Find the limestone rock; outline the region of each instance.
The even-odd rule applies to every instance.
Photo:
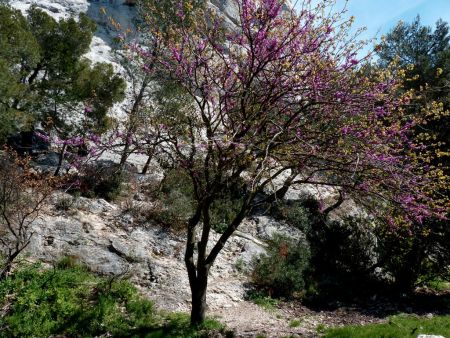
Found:
[[[49,264],[53,264],[67,255],[88,266],[92,271],[109,276],[126,276],[160,307],[172,311],[187,311],[190,306],[190,290],[184,263],[185,238],[183,234],[175,234],[159,226],[148,223],[143,224],[127,223],[122,216],[122,212],[118,206],[101,199],[91,199],[79,197],[65,210],[50,206],[33,225],[34,233],[30,244],[27,249],[27,253],[31,259],[42,261]],[[258,222],[253,219],[244,220],[242,229],[233,236],[219,255],[211,270],[208,297],[209,309],[220,309],[232,307],[244,300],[246,278],[237,267],[238,263],[247,267],[253,256],[264,252],[265,246],[264,241],[258,237],[258,232],[269,238],[269,234],[285,229],[285,226],[263,216]],[[55,193],[49,204],[57,205],[56,200],[71,198],[69,194]],[[210,246],[219,238],[220,234],[212,232]]]

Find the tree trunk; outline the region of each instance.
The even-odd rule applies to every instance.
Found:
[[[0,270],[0,281],[4,281],[11,270],[12,266],[12,264],[15,259],[26,246],[25,246],[21,249],[19,249],[15,251],[11,254],[12,253],[9,254],[4,265]]]
[[[1,270],[0,268],[0,281],[1,281],[5,280],[7,276],[11,270],[11,260],[8,260],[5,264]]]
[[[131,153],[130,150],[131,142],[129,141],[135,131],[136,127],[136,121],[133,120],[137,118],[138,111],[139,113],[139,108],[144,98],[145,91],[149,83],[147,78],[145,78],[141,86],[138,94],[135,98],[132,109],[129,114],[129,123],[126,137],[124,150],[123,150],[120,162],[120,169],[122,170],[127,160]]]
[[[148,155],[148,158],[142,170],[142,175],[146,175],[151,161],[153,157],[154,156]]]
[[[61,151],[59,155],[59,160],[58,165],[55,171],[54,176],[58,176],[63,163],[65,150],[66,150],[67,146],[68,145],[64,144]]]
[[[195,326],[200,324],[204,321],[206,306],[206,295],[207,283],[208,269],[205,264],[197,265],[196,267],[194,260],[194,254],[196,242],[195,229],[196,225],[199,223],[201,216],[202,208],[201,206],[197,206],[195,214],[189,219],[187,230],[188,230],[187,236],[185,256],[185,263],[189,279],[189,283],[191,291],[191,298],[192,302],[191,313],[191,325]]]
[[[192,308],[191,309],[191,326],[197,326],[203,323],[205,319],[206,307],[206,297],[207,287],[208,269],[204,267],[199,271],[198,271],[196,280],[194,285],[190,285],[191,289]]]
[[[423,260],[423,253],[424,251],[421,245],[424,239],[418,236],[420,235],[416,235],[413,240],[412,246],[409,251],[403,259],[404,261],[400,269],[397,273],[395,284],[398,292],[403,293],[409,294],[413,293],[420,271],[420,267]]]
[[[121,158],[119,165],[120,169],[122,170],[129,156],[129,152],[130,144],[128,140],[132,133],[128,132],[126,137],[124,149],[122,153]]]

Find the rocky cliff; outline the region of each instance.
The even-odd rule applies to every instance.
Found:
[[[136,6],[129,6],[136,1],[124,0],[0,0],[7,2],[13,7],[21,10],[24,12],[32,5],[39,7],[56,19],[66,18],[70,16],[76,16],[80,13],[87,13],[98,25],[98,29],[94,37],[90,51],[87,56],[94,62],[100,62],[105,61],[114,63],[114,59],[111,53],[111,39],[118,33],[115,31],[111,31],[107,26],[108,17],[112,17],[117,22],[125,29],[133,26],[133,20],[136,15]],[[231,25],[235,22],[238,12],[237,7],[234,0],[210,0],[209,5],[224,15],[227,23]]]
[[[44,10],[56,19],[65,18],[73,15],[77,15],[82,12],[87,13],[91,18],[97,22],[99,26],[92,43],[91,52],[87,55],[92,61],[97,62],[107,61],[115,63],[111,53],[110,39],[118,33],[110,30],[105,26],[109,15],[125,29],[133,25],[133,19],[136,14],[136,7],[131,5],[137,1],[131,0],[0,0],[8,3],[12,6],[25,12],[31,5],[35,5]],[[206,0],[212,8],[223,15],[227,24],[231,26],[235,23],[238,16],[238,9],[235,0]],[[287,0],[287,6],[291,6],[290,0]]]

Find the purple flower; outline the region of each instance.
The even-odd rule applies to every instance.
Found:
[[[172,51],[174,58],[179,62],[181,62],[181,55],[179,51],[177,49],[173,48]]]

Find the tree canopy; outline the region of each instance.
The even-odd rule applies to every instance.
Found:
[[[427,110],[431,118],[420,126],[417,130],[416,134],[422,134],[422,138],[428,145],[435,144],[439,158],[432,161],[436,165],[440,165],[448,173],[450,151],[450,121],[449,117],[450,111],[450,37],[448,24],[442,20],[437,21],[434,29],[421,24],[420,17],[416,17],[412,23],[399,22],[385,37],[378,48],[379,66],[386,68],[393,63],[404,72],[403,91],[414,90],[413,99],[410,107],[417,112]]]
[[[84,14],[80,14],[79,18],[62,19],[58,21],[35,6],[30,7],[26,16],[6,5],[0,5],[0,67],[2,71],[0,75],[0,107],[2,123],[2,139],[14,130],[30,128],[37,123],[56,133],[58,139],[65,139],[86,130],[98,132],[104,131],[108,124],[107,114],[112,105],[124,97],[125,83],[109,64],[99,63],[93,65],[83,56],[88,50],[97,25]],[[81,125],[76,123],[81,117],[84,121]]]
[[[399,95],[401,81],[395,73],[381,71],[369,79],[360,68],[362,61],[357,58],[358,49],[348,34],[351,21],[342,23],[339,15],[326,15],[322,4],[311,10],[306,6],[299,13],[284,9],[284,2],[277,0],[236,0],[239,16],[234,29],[224,28],[221,17],[211,10],[194,10],[184,2],[172,1],[180,23],[165,30],[153,22],[158,16],[147,16],[150,41],[145,46],[133,45],[147,63],[159,66],[147,68],[148,72],[163,71],[187,103],[181,113],[161,116],[158,135],[163,138],[158,154],[189,175],[192,183],[195,207],[187,225],[187,241],[185,257],[192,294],[192,323],[202,322],[204,315],[208,272],[220,251],[244,218],[262,202],[258,195],[265,193],[267,201],[282,197],[291,185],[326,186],[342,197],[355,199],[372,217],[383,218],[392,228],[422,221],[431,216],[441,217],[445,208],[433,200],[432,193],[437,183],[429,168],[416,154],[427,147],[411,139],[417,117],[404,108],[410,101],[408,96]],[[229,186],[236,186],[241,195],[239,207],[228,221],[219,240],[207,250],[211,228],[211,208]],[[157,53],[152,53],[152,45],[160,47]],[[199,240],[196,235],[196,226],[201,227]]]

